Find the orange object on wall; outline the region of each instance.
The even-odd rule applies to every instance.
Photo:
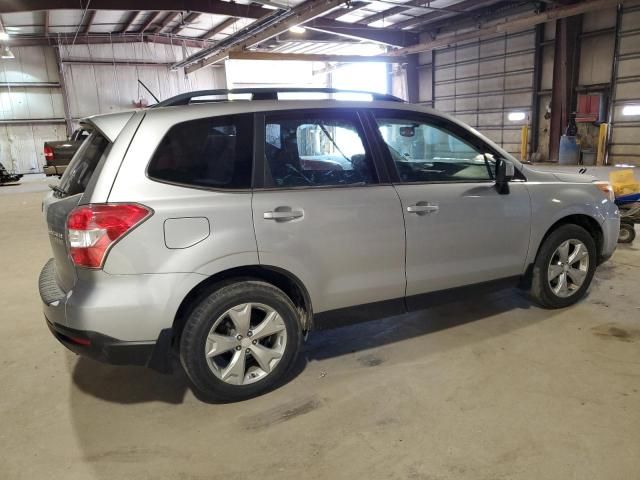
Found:
[[[576,122],[594,122],[598,120],[600,109],[600,103],[603,98],[599,95],[578,94],[578,105],[576,117]]]

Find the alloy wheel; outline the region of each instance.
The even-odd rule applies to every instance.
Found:
[[[552,256],[548,268],[548,283],[553,293],[559,297],[564,298],[570,297],[578,291],[585,281],[589,267],[589,253],[585,244],[579,240],[575,239],[569,239],[560,244]]]
[[[208,366],[217,378],[232,385],[244,385],[256,382],[270,374],[281,360],[287,344],[287,334],[284,321],[278,312],[270,306],[258,303],[245,303],[230,308],[216,319],[207,336],[204,351]]]

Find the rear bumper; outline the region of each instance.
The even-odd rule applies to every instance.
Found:
[[[206,277],[196,274],[164,274],[114,275],[97,270],[78,269],[75,273],[76,278],[69,290],[64,292],[59,286],[55,261],[50,260],[44,267],[40,275],[39,288],[45,316],[52,324],[78,331],[99,333],[106,336],[128,342],[151,342],[156,340],[162,331],[172,327],[179,306],[188,293]]]
[[[59,166],[50,165],[46,165],[42,168],[47,177],[48,176],[55,176],[62,175],[66,169],[67,165]]]
[[[43,305],[44,316],[51,331],[60,342],[73,352],[102,362],[119,365],[144,365],[162,372],[170,371],[173,334],[172,327],[178,306],[190,290],[202,280],[202,276],[195,274],[131,275],[111,275],[100,271],[78,270],[75,284],[70,291],[63,291],[58,284],[55,262],[52,258],[44,267],[39,277],[39,290]]]
[[[83,331],[67,328],[46,319],[48,328],[57,340],[74,353],[102,362],[117,365],[130,365],[149,366],[157,342],[125,342],[94,332]]]

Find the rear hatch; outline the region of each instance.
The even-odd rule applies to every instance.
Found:
[[[53,187],[53,191],[44,199],[43,210],[47,222],[49,238],[51,244],[55,266],[56,276],[59,287],[66,292],[72,288],[75,281],[75,268],[69,256],[66,227],[67,216],[79,203],[93,175],[99,170],[98,165],[105,159],[112,144],[99,130],[94,130],[75,155],[65,172],[58,187]]]

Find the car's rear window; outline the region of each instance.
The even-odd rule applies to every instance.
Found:
[[[110,142],[102,135],[95,130],[82,145],[76,153],[66,170],[61,180],[60,187],[61,191],[66,195],[74,195],[84,192],[98,164],[108,150]]]
[[[199,119],[176,124],[167,132],[150,161],[147,172],[152,179],[174,183],[221,189],[241,189],[250,188],[251,184],[253,133],[252,124],[252,115],[237,115]]]

